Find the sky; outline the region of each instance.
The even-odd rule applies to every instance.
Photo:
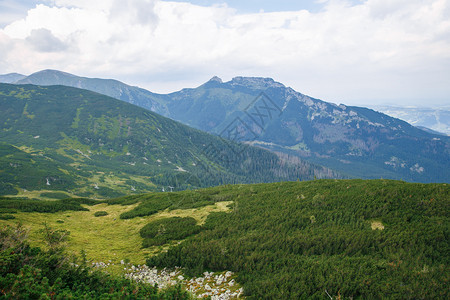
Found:
[[[238,76],[269,77],[307,95],[330,102],[364,106],[382,104],[410,106],[448,106],[450,102],[450,0],[184,0],[170,1],[152,0],[0,0],[0,74],[15,72],[26,75],[45,69],[55,69],[87,77],[112,78],[159,93],[173,92],[188,87],[197,87],[216,75],[226,81]]]

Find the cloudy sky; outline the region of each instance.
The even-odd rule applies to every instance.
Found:
[[[356,105],[385,104],[436,106],[450,104],[450,0],[189,0],[166,1],[156,0],[0,0],[0,74],[15,72],[27,75],[43,69],[56,69],[88,77],[113,78],[157,92],[170,92],[186,87],[196,87],[216,75],[227,81],[236,76],[253,76],[270,77],[305,94],[330,102]]]

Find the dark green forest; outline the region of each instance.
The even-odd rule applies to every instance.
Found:
[[[229,185],[198,191],[198,202],[234,200],[229,213],[212,213],[199,233],[158,256],[148,258],[148,266],[168,267],[183,266],[187,274],[198,275],[205,271],[230,270],[238,274],[238,281],[243,284],[246,295],[253,299],[327,299],[326,291],[334,297],[409,299],[446,299],[449,295],[448,285],[449,275],[449,234],[450,192],[447,184],[417,184],[385,180],[316,180],[318,181],[247,185]],[[151,214],[152,198],[147,202],[141,197],[141,205],[137,207],[135,216]],[[187,204],[195,205],[195,192],[174,193]],[[131,202],[130,197],[115,201]],[[377,229],[371,227],[375,224],[383,225]]]

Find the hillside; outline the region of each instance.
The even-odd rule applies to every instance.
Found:
[[[172,118],[198,129],[228,137],[228,128],[236,126],[240,127],[239,139],[260,147],[293,155],[337,170],[351,176],[362,178],[388,178],[424,182],[450,182],[450,138],[430,134],[416,128],[405,122],[363,107],[339,106],[306,96],[269,78],[237,77],[228,82],[223,82],[217,77],[199,87],[170,94],[170,101],[166,104]]]
[[[47,180],[53,189],[64,190],[68,190],[76,185],[76,178],[69,175],[76,173],[76,168],[66,164],[64,160],[60,161],[48,158],[43,155],[37,155],[32,152],[25,152],[11,145],[0,143],[0,194],[5,195],[13,195],[18,193],[17,188],[24,190],[33,190],[39,187],[48,187]],[[63,194],[67,198],[67,194]]]
[[[14,81],[6,82],[4,83],[27,84],[40,85],[44,86],[53,85],[61,85],[74,87],[89,90],[115,98],[156,112],[163,115],[167,115],[167,111],[164,105],[163,101],[159,101],[159,97],[164,97],[141,88],[128,85],[116,80],[111,79],[89,78],[76,76],[69,73],[53,70],[43,70],[30,75],[21,77]]]
[[[27,234],[27,230],[21,224],[14,226],[0,226],[0,298],[5,299],[162,299],[193,299],[187,291],[183,291],[179,285],[170,287],[163,290],[149,283],[135,282],[123,277],[115,277],[105,273],[87,264],[86,257],[69,255],[64,250],[64,244],[67,240],[68,230],[57,230],[47,227],[42,231],[42,241],[46,243],[46,247],[35,247],[30,245]]]
[[[133,263],[140,263],[144,253],[154,255],[147,259],[148,266],[159,268],[181,266],[185,276],[199,276],[194,281],[205,279],[204,271],[220,273],[230,271],[236,274],[235,281],[243,286],[245,295],[253,299],[326,299],[328,292],[333,298],[444,299],[449,298],[449,235],[450,190],[448,184],[423,184],[386,180],[317,180],[305,182],[288,182],[246,185],[228,185],[191,191],[137,195],[108,200],[104,203],[83,199],[52,201],[40,201],[0,199],[0,212],[12,214],[16,219],[0,221],[0,225],[20,222],[36,231],[45,218],[50,226],[73,232],[69,249],[79,251],[85,248],[89,259],[117,262],[129,257]],[[106,216],[97,218],[93,215],[99,211],[108,212]],[[100,230],[84,230],[93,225]]]
[[[1,125],[0,163],[2,167],[0,174],[2,194],[15,194],[36,197],[44,197],[53,191],[63,191],[69,196],[109,198],[129,194],[166,190],[178,190],[230,183],[268,182],[286,180],[304,180],[316,177],[334,177],[338,175],[330,170],[299,161],[288,162],[267,151],[226,141],[218,137],[193,129],[144,109],[103,95],[80,89],[62,86],[39,87],[41,86],[0,84],[0,117],[3,121]]]
[[[286,299],[327,298],[326,291],[334,297],[351,298],[448,298],[449,262],[449,233],[450,190],[447,184],[430,184],[426,185],[384,180],[365,181],[361,180],[340,181],[323,180],[300,183],[282,183],[241,186],[227,186],[209,190],[202,196],[219,197],[235,201],[230,205],[232,213],[212,213],[208,218],[201,232],[185,242],[147,261],[150,266],[166,267],[183,266],[188,274],[200,274],[206,270],[230,270],[238,274],[237,281],[243,284],[245,293],[255,299]]]
[[[114,81],[84,78],[53,70],[46,70],[30,75],[17,83],[58,84],[78,86],[100,92],[149,109],[195,128],[239,142],[245,141],[250,144],[287,155],[293,156],[337,170],[351,177],[366,178],[387,178],[421,182],[450,182],[450,138],[423,131],[403,121],[366,108],[332,104],[304,95],[269,78],[245,77],[236,77],[226,83],[216,76],[206,83],[196,88],[188,89],[165,95],[159,95]]]

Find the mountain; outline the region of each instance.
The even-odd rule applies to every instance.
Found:
[[[23,84],[31,84],[44,86],[51,85],[63,85],[85,89],[109,96],[159,113],[163,115],[167,115],[166,109],[163,104],[159,103],[159,98],[165,98],[161,95],[155,94],[140,88],[127,85],[119,81],[110,79],[89,78],[76,76],[69,73],[53,70],[43,70],[30,75],[10,83]]]
[[[26,76],[21,74],[15,73],[10,73],[8,74],[0,75],[0,83],[13,83],[22,79],[26,77]]]
[[[439,132],[434,130],[427,127],[419,126],[414,126],[417,128],[434,135],[439,135],[448,136],[448,135],[442,132]]]
[[[424,182],[448,182],[450,178],[450,138],[430,134],[416,128],[405,122],[366,108],[332,104],[304,95],[269,78],[255,78],[237,77],[228,82],[223,82],[216,77],[197,88],[183,90],[169,95],[170,100],[167,104],[170,117],[196,128],[236,140],[241,140],[268,149],[302,157],[316,163],[338,170],[352,176],[363,178],[390,178]]]
[[[39,196],[38,192],[63,191],[72,196],[95,197],[105,198],[134,193],[167,190],[177,190],[232,183],[263,182],[312,179],[316,177],[341,177],[333,171],[285,156],[281,158],[265,150],[231,142],[186,126],[147,110],[104,95],[72,87],[0,84],[0,130],[1,134],[0,143],[0,193]]]
[[[425,107],[405,107],[381,105],[379,106],[370,106],[375,110],[383,113],[393,117],[401,119],[423,130],[426,128],[433,130],[433,134],[446,135],[450,135],[450,107],[427,108]]]
[[[223,82],[219,77],[215,77],[197,88],[187,89],[165,95],[142,92],[140,100],[125,98],[117,94],[113,96],[146,108],[195,128],[238,142],[243,142],[292,157],[296,157],[337,170],[351,177],[368,178],[387,178],[421,182],[450,182],[450,141],[449,137],[435,135],[416,128],[405,122],[367,108],[331,104],[300,93],[269,78],[237,77],[228,82]],[[106,90],[111,94],[111,90],[94,84],[104,85],[108,81],[82,78],[61,72],[48,70],[32,74],[17,83],[74,84],[78,82],[90,82],[89,86],[97,91]]]

